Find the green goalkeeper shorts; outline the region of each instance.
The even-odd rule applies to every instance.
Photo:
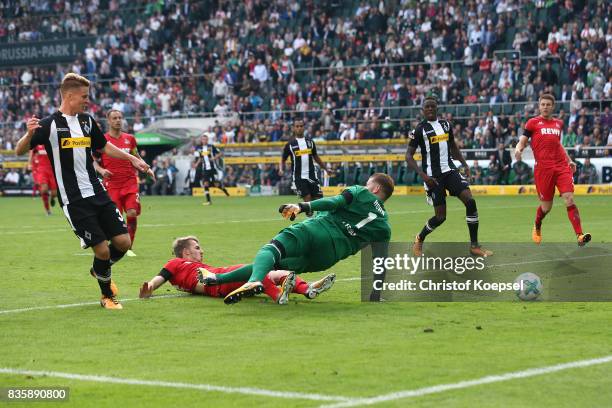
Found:
[[[329,269],[338,262],[334,247],[333,236],[327,230],[312,219],[307,221],[295,224],[281,231],[273,240],[283,244],[285,251],[278,266],[283,269],[294,271],[297,273],[323,271]]]

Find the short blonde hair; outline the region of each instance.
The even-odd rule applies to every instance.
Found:
[[[172,245],[172,249],[175,256],[175,257],[180,258],[182,257],[182,253],[184,249],[186,249],[189,245],[190,241],[194,241],[199,244],[199,241],[197,237],[193,236],[187,236],[185,237],[180,237],[175,239]]]
[[[75,73],[68,73],[63,77],[60,87],[60,92],[63,94],[71,90],[83,87],[90,87],[90,81],[84,77]]]

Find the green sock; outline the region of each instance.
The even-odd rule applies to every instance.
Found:
[[[266,275],[273,269],[275,264],[276,258],[279,255],[277,250],[269,245],[267,245],[262,248],[258,252],[253,263],[253,272],[249,280],[249,282],[257,281],[262,282]]]
[[[234,282],[242,282],[247,281],[250,277],[252,273],[253,269],[253,264],[248,264],[241,267],[230,272],[220,274],[216,274],[216,277],[218,284],[222,284]]]

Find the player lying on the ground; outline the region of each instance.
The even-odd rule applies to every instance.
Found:
[[[297,273],[325,271],[341,260],[356,253],[368,244],[383,243],[372,248],[384,246],[390,240],[391,232],[387,214],[383,204],[393,194],[394,182],[387,174],[376,173],[368,179],[366,186],[353,186],[343,191],[340,195],[297,204],[285,204],[279,210],[284,217],[293,220],[297,214],[313,211],[330,211],[326,215],[320,216],[295,224],[281,231],[272,241],[261,248],[256,256],[251,269],[243,268],[224,274],[203,274],[201,282],[210,285],[249,280],[245,284],[228,294],[224,300],[226,304],[236,303],[243,297],[253,296],[265,290],[263,282],[267,274],[275,268],[292,270]]]
[[[140,290],[140,298],[149,298],[155,290],[168,281],[179,290],[195,294],[213,297],[223,297],[243,285],[246,281],[209,286],[199,282],[198,275],[216,274],[230,272],[240,268],[249,271],[253,265],[237,265],[216,268],[202,263],[203,252],[196,237],[192,236],[175,239],[173,246],[173,252],[176,257],[165,264],[158,275],[143,284]],[[276,302],[280,304],[287,304],[289,294],[293,292],[304,295],[307,299],[314,299],[318,295],[330,289],[335,281],[335,274],[330,274],[317,281],[310,284],[301,279],[293,272],[282,270],[275,270],[266,275],[263,281],[264,292]]]
[[[417,172],[424,182],[428,200],[434,207],[434,216],[429,219],[420,233],[416,235],[413,247],[413,255],[417,257],[422,255],[423,243],[427,235],[443,223],[446,219],[446,190],[453,196],[458,197],[466,207],[466,220],[471,241],[470,253],[476,256],[491,256],[492,252],[481,248],[478,239],[478,230],[479,222],[476,202],[472,196],[467,179],[470,175],[470,170],[454,140],[452,124],[445,120],[438,120],[437,115],[438,101],[433,97],[427,97],[423,104],[423,116],[426,118],[417,125],[412,135],[407,149],[406,160],[409,167]],[[453,158],[460,161],[465,169],[467,178],[460,174],[453,162]],[[417,147],[420,147],[422,158],[422,167],[418,166],[414,158]]]
[[[534,179],[540,202],[537,209],[535,221],[532,233],[532,239],[536,244],[540,244],[542,239],[541,228],[544,217],[551,211],[556,186],[565,202],[568,217],[576,234],[578,245],[583,246],[591,240],[591,235],[583,232],[579,212],[574,201],[574,186],[572,173],[576,172],[576,164],[571,159],[561,143],[561,139],[563,127],[563,121],[553,117],[555,102],[554,96],[550,94],[543,94],[539,99],[539,116],[529,119],[525,125],[524,132],[520,138],[515,151],[515,156],[517,160],[521,159],[523,151],[530,140],[536,163],[534,171]]]

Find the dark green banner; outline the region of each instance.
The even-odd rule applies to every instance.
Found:
[[[35,64],[46,64],[60,62],[70,62],[75,60],[79,55],[83,53],[88,44],[95,45],[95,37],[83,37],[77,38],[57,40],[30,42],[25,42],[5,44],[0,44],[0,66],[28,65]]]

